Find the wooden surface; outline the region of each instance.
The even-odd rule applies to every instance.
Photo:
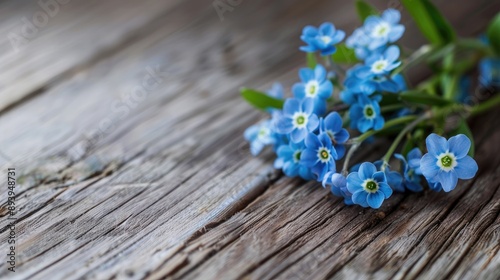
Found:
[[[238,88],[244,85],[266,90],[274,81],[282,81],[288,90],[297,79],[296,72],[304,63],[303,54],[299,52],[301,27],[330,20],[349,34],[358,23],[351,1],[245,1],[219,18],[210,0],[167,1],[72,1],[65,5],[16,52],[9,41],[9,34],[21,32],[24,17],[31,19],[41,8],[36,1],[9,1],[0,2],[0,165],[4,168],[15,167],[18,173],[17,200],[17,264],[15,273],[8,272],[6,261],[0,261],[0,278],[8,279],[326,279],[498,279],[500,275],[500,190],[498,110],[473,120],[479,173],[474,180],[463,182],[452,193],[395,194],[379,211],[348,206],[315,183],[287,178],[272,168],[272,153],[268,152],[257,158],[252,157],[242,137],[244,129],[262,117],[239,98]],[[435,1],[463,36],[477,35],[500,9],[499,1]],[[7,191],[0,192],[1,256],[7,254]],[[405,13],[403,18],[408,30],[402,42],[415,48],[424,41]],[[358,153],[358,159],[371,160],[377,156],[382,143],[375,148]],[[379,9],[398,6],[397,1],[373,1]]]

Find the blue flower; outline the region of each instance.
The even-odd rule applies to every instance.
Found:
[[[386,177],[387,183],[393,190],[402,192],[404,189],[402,185],[403,179],[400,173],[396,171],[391,171],[389,166],[385,166],[384,170],[382,170],[383,162],[384,161],[380,160],[375,162],[374,163],[378,171],[383,171]]]
[[[378,76],[383,76],[388,74],[394,69],[398,67],[402,62],[398,61],[400,54],[400,49],[396,46],[390,46],[381,54],[376,54],[369,57],[365,62],[365,66],[362,71],[369,71],[368,75],[370,74]]]
[[[317,181],[322,181],[325,174],[329,171],[335,171],[336,167],[334,162],[339,158],[336,151],[332,144],[332,142],[328,136],[323,133],[318,136],[313,133],[309,133],[306,138],[305,143],[306,149],[302,152],[301,157],[300,163],[309,168],[316,177]]]
[[[283,86],[279,83],[277,82],[273,84],[272,88],[267,91],[267,95],[274,98],[279,99],[283,99],[284,97],[284,91]]]
[[[313,26],[306,26],[303,30],[301,40],[305,42],[308,45],[300,47],[300,50],[311,53],[313,52],[320,51],[322,56],[326,56],[331,55],[336,52],[336,47],[334,46],[344,39],[345,35],[345,32],[340,30],[336,30],[335,26],[331,23],[323,23],[319,28],[319,29]]]
[[[478,169],[477,163],[471,157],[467,155],[471,145],[471,141],[466,136],[462,134],[452,137],[448,140],[445,138],[433,133],[427,137],[426,142],[428,153],[423,156],[420,163],[420,168],[422,173],[426,178],[430,182],[440,183],[444,191],[448,192],[452,190],[456,187],[458,179],[470,179],[474,177]]]
[[[500,87],[500,58],[484,58],[479,64],[480,75],[479,76],[480,83],[485,87]]]
[[[361,60],[364,60],[369,57],[377,53],[381,53],[385,50],[385,46],[380,47],[372,50],[368,49],[371,41],[371,37],[365,32],[364,26],[355,30],[351,36],[346,39],[346,46],[352,49],[354,49],[356,57]]]
[[[394,9],[388,9],[383,12],[382,16],[371,16],[367,17],[365,21],[363,26],[365,34],[369,35],[370,41],[367,47],[371,50],[374,50],[383,46],[389,43],[393,43],[402,37],[405,30],[405,27],[399,23],[401,17],[400,12]]]
[[[363,133],[367,131],[372,128],[375,130],[379,130],[383,128],[385,121],[381,114],[380,107],[377,98],[379,97],[371,98],[363,95],[359,95],[357,99],[358,102],[354,104],[350,107],[349,114],[351,121],[351,128],[356,128]]]
[[[377,83],[365,76],[360,76],[360,69],[364,66],[360,65],[357,65],[347,71],[346,78],[344,82],[344,90],[340,94],[340,99],[345,103],[351,105],[357,102],[357,96],[361,94],[368,96],[373,94],[377,89]]]
[[[332,94],[333,90],[333,86],[331,82],[327,79],[327,74],[326,69],[322,66],[318,64],[314,70],[308,68],[304,68],[299,70],[299,75],[302,82],[294,85],[292,89],[295,97],[300,99],[307,98],[314,100],[314,113],[318,115],[323,115],[326,111],[326,101]]]
[[[265,120],[255,125],[251,126],[245,130],[244,134],[244,138],[250,143],[250,150],[252,155],[256,156],[262,151],[265,146],[275,144],[276,142],[276,138],[273,131],[272,126],[271,120]]]
[[[293,177],[298,176],[306,180],[313,180],[313,175],[309,169],[300,163],[301,154],[305,148],[304,141],[299,143],[289,143],[288,145],[284,145],[280,146],[277,150],[277,158],[274,163],[274,167],[278,169],[282,169],[285,174],[289,177]]]
[[[404,156],[400,154],[395,154],[395,157],[401,161],[402,165],[402,170],[404,173],[403,188],[397,191],[404,192],[405,188],[411,191],[415,192],[419,192],[423,190],[421,183],[421,176],[422,174],[420,168],[420,163],[422,156],[422,154],[419,148],[414,148],[409,152],[407,156],[407,161]]]
[[[383,201],[391,196],[393,192],[389,185],[387,184],[387,180],[384,172],[377,170],[374,164],[367,162],[360,165],[359,171],[350,173],[347,177],[347,188],[350,193],[352,193],[352,199],[353,203],[361,205],[363,207],[369,207],[377,209],[381,206]]]
[[[274,121],[275,123],[276,131],[281,134],[289,134],[291,142],[297,143],[304,140],[309,132],[313,132],[319,125],[319,118],[313,113],[314,103],[312,99],[308,98],[301,100],[292,98],[286,100],[283,107],[283,112],[276,116]]]
[[[347,186],[347,182],[346,178],[342,175],[338,173],[332,172],[327,172],[324,177],[322,183],[323,187],[330,186],[331,186],[330,191],[336,196],[345,198],[344,199],[344,203],[347,205],[352,205],[354,204],[352,200],[352,194],[348,191]]]
[[[342,119],[337,112],[332,112],[323,119],[321,117],[319,127],[320,129],[320,133],[324,133],[329,136],[332,142],[337,153],[339,159],[343,157],[345,153],[345,148],[343,144],[349,139],[349,134],[347,130],[342,127]]]

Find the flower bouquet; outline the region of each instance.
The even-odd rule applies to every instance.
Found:
[[[283,87],[277,83],[266,93],[246,88],[241,89],[242,97],[252,105],[270,115],[268,119],[248,128],[244,134],[253,155],[257,155],[268,145],[276,152],[275,168],[280,169],[288,176],[321,182],[324,187],[329,187],[334,195],[342,197],[347,205],[357,204],[363,207],[379,208],[394,192],[419,192],[427,189],[449,192],[455,188],[459,179],[466,180],[474,177],[478,169],[474,156],[473,136],[467,122],[470,117],[494,108],[500,104],[500,95],[493,94],[500,88],[500,14],[495,17],[482,38],[459,38],[452,27],[428,0],[402,0],[403,5],[429,42],[413,52],[397,44],[405,32],[405,26],[400,23],[401,18],[399,10],[391,9],[380,12],[364,1],[357,1],[356,6],[363,25],[346,38],[346,33],[327,22],[318,27],[306,26],[300,38],[305,44],[299,49],[306,53],[307,67],[299,70],[300,81],[292,87],[293,96],[285,98]],[[352,164],[351,158],[361,146],[370,145],[376,138],[388,138],[391,143],[379,161]],[[434,72],[430,77],[416,85],[409,85],[406,75],[410,68],[424,64]],[[473,84],[477,84],[476,92],[484,93],[479,97],[471,93]],[[480,98],[490,92],[488,99]]]

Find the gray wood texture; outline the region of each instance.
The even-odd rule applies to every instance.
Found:
[[[0,279],[439,279],[498,279],[500,275],[500,190],[498,110],[471,120],[476,139],[476,157],[480,170],[475,179],[462,183],[451,193],[396,194],[379,210],[348,207],[316,183],[287,178],[272,168],[272,152],[252,158],[242,136],[243,130],[263,117],[239,98],[238,90],[242,85],[265,89],[278,80],[288,88],[297,80],[297,70],[304,65],[304,55],[298,51],[300,31],[304,25],[331,21],[349,33],[359,24],[352,1],[244,1],[225,14],[222,22],[210,1],[193,0],[179,1],[72,1],[64,5],[15,52],[9,38],[12,33],[21,34],[24,22],[43,10],[36,1],[12,1],[0,2],[0,165],[4,168],[15,167],[18,173],[16,241],[17,255],[16,273],[9,272],[5,261],[0,262]],[[434,1],[463,36],[478,35],[500,8],[499,1]],[[7,191],[0,193],[0,255],[7,253]],[[403,19],[408,31],[403,40],[407,46],[416,47],[425,41],[405,13]],[[386,143],[382,142],[357,154],[358,159],[372,160]],[[400,7],[397,1],[372,1],[379,8]],[[425,70],[418,70],[413,79],[425,76]]]

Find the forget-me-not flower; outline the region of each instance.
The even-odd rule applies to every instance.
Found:
[[[383,201],[391,196],[393,192],[389,185],[387,184],[387,180],[384,172],[377,170],[374,164],[367,162],[360,164],[358,172],[352,172],[347,177],[347,188],[350,193],[352,193],[352,199],[353,203],[361,205],[363,207],[370,207],[376,209],[380,207]]]
[[[377,76],[381,76],[389,74],[392,70],[398,67],[402,63],[397,59],[399,59],[400,53],[399,47],[395,46],[389,46],[383,53],[370,56],[365,62],[365,66],[363,69],[364,71],[368,71],[372,74]]]
[[[296,143],[291,142],[287,145],[280,146],[277,150],[277,157],[274,163],[274,167],[278,169],[282,169],[285,174],[290,177],[300,176],[302,178],[306,180],[312,180],[313,176],[309,168],[300,163],[301,154],[305,148],[304,142]]]
[[[299,70],[299,76],[302,82],[294,85],[292,89],[293,93],[295,97],[301,99],[308,98],[314,100],[314,113],[318,115],[323,115],[326,111],[326,100],[332,95],[333,91],[333,86],[331,82],[327,78],[327,73],[326,69],[322,66],[318,64],[314,70],[307,68],[303,68]]]
[[[337,112],[332,112],[324,118],[320,118],[320,122],[319,126],[320,130],[320,133],[324,133],[329,136],[332,142],[337,153],[339,159],[343,157],[345,153],[345,148],[343,144],[349,139],[349,134],[347,130],[342,127],[342,119]]]
[[[255,156],[259,154],[263,150],[266,145],[272,145],[276,143],[276,138],[273,131],[272,126],[271,120],[265,120],[261,122],[246,129],[244,133],[244,137],[250,144],[250,148],[251,154]]]
[[[319,28],[312,26],[308,26],[304,27],[303,32],[300,39],[308,45],[300,47],[300,50],[311,53],[319,50],[322,56],[326,56],[331,55],[336,52],[336,47],[334,46],[344,39],[345,35],[345,32],[341,30],[336,30],[335,26],[331,23],[326,22],[322,24]]]
[[[458,179],[470,179],[474,177],[478,169],[477,163],[467,154],[471,146],[471,142],[467,136],[461,134],[451,137],[449,140],[436,134],[432,133],[427,137],[426,142],[428,153],[423,156],[420,163],[420,168],[422,173],[426,178],[430,182],[440,183],[444,191],[448,192],[452,190],[456,187]]]
[[[274,124],[278,133],[290,135],[290,140],[295,143],[303,141],[306,137],[308,133],[313,131],[319,126],[319,119],[313,112],[314,106],[314,102],[312,99],[308,98],[302,100],[294,98],[290,98],[285,101],[283,108],[283,112],[276,116]]]
[[[307,167],[311,169],[312,173],[315,174],[317,180],[322,181],[325,174],[329,171],[335,171],[335,160],[339,159],[336,151],[329,136],[323,133],[319,134],[319,136],[313,133],[309,133],[306,138],[305,143],[306,149],[302,152],[301,157],[301,163]]]
[[[347,205],[353,205],[352,198],[352,194],[348,191],[347,186],[347,182],[346,178],[342,175],[338,173],[332,172],[327,172],[324,177],[322,183],[323,187],[330,186],[330,191],[336,196],[345,198],[344,199],[344,203]]]
[[[395,157],[401,161],[402,165],[402,170],[404,175],[404,179],[402,184],[403,188],[397,191],[404,192],[405,188],[411,191],[415,192],[419,192],[423,190],[421,183],[421,176],[422,174],[420,168],[420,163],[422,156],[422,154],[419,148],[414,148],[408,153],[407,158],[400,154],[395,154]]]
[[[358,102],[354,104],[350,107],[349,114],[351,121],[351,128],[356,128],[363,133],[367,131],[372,128],[375,130],[379,130],[383,128],[385,121],[381,113],[380,107],[378,101],[378,97],[370,98],[364,95],[359,95],[357,99]]]
[[[388,44],[389,43],[393,43],[402,37],[405,30],[405,27],[399,23],[401,18],[400,12],[394,9],[386,9],[381,16],[377,16],[373,15],[366,18],[363,28],[365,33],[369,36],[370,40],[368,47],[370,50],[374,50]]]

